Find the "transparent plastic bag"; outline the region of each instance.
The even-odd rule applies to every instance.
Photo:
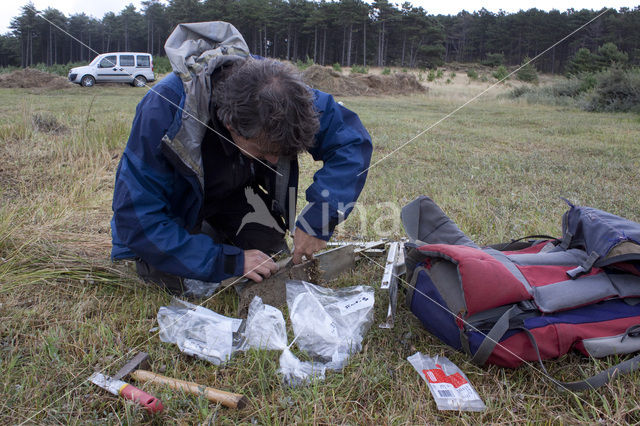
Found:
[[[177,344],[181,351],[209,361],[217,365],[227,361],[236,350],[245,350],[252,348],[283,351],[280,357],[280,369],[284,382],[295,386],[313,380],[324,380],[326,369],[339,370],[345,365],[350,355],[361,350],[363,338],[373,321],[374,290],[366,285],[332,290],[301,281],[288,281],[287,286],[287,298],[295,339],[298,347],[312,357],[313,361],[301,361],[289,350],[285,322],[282,312],[274,307],[264,304],[259,297],[255,297],[250,304],[247,321],[222,316],[208,309],[177,299],[168,307],[161,307],[158,313],[159,335],[162,341]]]
[[[474,411],[483,411],[486,407],[478,394],[468,380],[465,374],[452,362],[443,356],[430,357],[419,352],[406,358],[427,384],[439,410]]]
[[[177,344],[182,352],[211,362],[217,365],[227,361],[240,342],[237,332],[243,320],[223,316],[210,310],[175,298],[170,306],[160,308],[157,316],[159,327],[159,337],[164,342]]]
[[[282,353],[279,360],[280,367],[278,371],[282,374],[284,383],[294,387],[301,384],[305,384],[313,380],[324,380],[326,370],[326,366],[321,363],[315,363],[307,361],[301,361],[287,348],[285,348]]]
[[[211,282],[207,282],[199,280],[186,278],[182,281],[185,288],[184,296],[199,298],[207,298],[213,295],[218,288],[220,287],[221,283]]]
[[[287,348],[287,335],[285,321],[281,311],[274,307],[269,305],[265,305],[260,297],[255,296],[250,305],[248,310],[248,314],[243,334],[245,338],[240,350],[247,350],[251,348],[270,350],[283,350]]]
[[[336,289],[325,288],[302,281],[291,280],[286,282],[287,301],[296,343],[301,350],[305,351],[316,360],[326,363],[328,369],[338,370],[345,366],[348,356],[361,350],[363,337],[373,322],[374,290],[368,286],[358,286]]]

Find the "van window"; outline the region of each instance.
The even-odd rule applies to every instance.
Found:
[[[98,67],[101,68],[108,68],[115,67],[117,59],[116,55],[112,55],[110,56],[104,57],[100,62]]]
[[[137,55],[136,57],[137,63],[137,67],[140,68],[149,68],[150,66],[150,57],[147,55]]]
[[[120,55],[120,66],[134,66],[134,56],[132,55]]]

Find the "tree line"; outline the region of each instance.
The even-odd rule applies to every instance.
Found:
[[[385,0],[376,0],[369,4],[361,0],[317,1],[299,0],[168,0],[166,4],[156,0],[144,0],[140,11],[131,4],[118,13],[108,12],[100,20],[82,13],[67,16],[53,7],[37,11],[31,2],[22,7],[21,14],[12,19],[9,33],[0,36],[0,66],[32,66],[38,63],[49,65],[92,60],[96,52],[123,51],[144,51],[157,55],[164,55],[163,44],[177,23],[217,20],[231,22],[241,31],[252,53],[294,61],[310,61],[324,65],[338,63],[342,66],[368,66],[435,67],[447,62],[483,62],[490,65],[497,60],[507,65],[521,64],[524,58],[533,58],[602,12],[588,10],[544,11],[535,9],[509,14],[503,12],[495,13],[483,9],[473,13],[463,11],[455,15],[431,15],[427,11],[408,2],[397,5]],[[633,9],[612,10],[542,56],[535,64],[538,70],[545,72],[563,72],[569,60],[582,48],[594,52],[605,43],[613,43],[628,56],[630,64],[640,64],[640,6]]]

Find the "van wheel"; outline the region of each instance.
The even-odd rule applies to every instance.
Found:
[[[85,87],[92,87],[95,83],[95,79],[93,76],[89,75],[86,75],[81,78],[81,85]]]
[[[147,81],[147,79],[143,76],[140,75],[135,77],[132,84],[136,87],[143,87],[146,85]]]

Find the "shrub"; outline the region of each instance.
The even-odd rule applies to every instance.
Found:
[[[153,62],[154,72],[157,74],[165,74],[171,72],[172,68],[168,57],[164,56],[153,56]]]
[[[596,59],[587,48],[580,48],[569,62],[567,65],[567,75],[573,76],[584,73],[590,73],[598,71],[598,66],[596,63]]]
[[[338,63],[334,63],[332,66],[333,70],[337,72],[342,72],[342,68],[340,64]]]
[[[544,104],[560,106],[576,106],[576,99],[568,96],[558,96],[550,85],[539,88],[527,85],[523,85],[513,89],[505,96],[512,99],[522,99],[529,103]]]
[[[589,111],[626,112],[640,112],[640,69],[625,70],[620,66],[614,66],[597,74],[585,73],[569,78],[565,81],[552,86],[535,89],[529,86],[522,86],[511,91],[508,96],[512,98],[525,98],[528,102],[545,103],[555,105],[573,105]]]
[[[524,65],[517,71],[516,76],[518,80],[525,82],[533,83],[538,84],[538,77],[536,69],[532,63],[529,63],[530,59],[526,56],[523,61]]]
[[[351,73],[368,74],[369,70],[369,68],[364,66],[354,64],[351,68]]]
[[[31,67],[32,68],[41,71],[61,76],[67,77],[70,69],[74,67],[84,66],[87,65],[87,62],[72,62],[74,63],[60,64],[55,64],[48,66],[43,63],[38,63]]]
[[[604,44],[598,48],[597,54],[593,54],[587,48],[580,48],[569,62],[567,66],[567,75],[576,75],[586,73],[593,73],[602,71],[614,65],[625,67],[628,62],[628,54],[624,52],[619,51],[617,47],[614,43],[609,42]]]
[[[572,77],[563,82],[557,83],[551,86],[546,86],[538,89],[526,85],[515,88],[506,96],[513,99],[524,98],[529,102],[536,103],[542,103],[556,105],[565,105],[573,103],[587,91],[590,83],[576,77]]]
[[[484,65],[492,67],[496,67],[500,66],[504,64],[504,54],[502,53],[488,53],[486,56],[485,60],[481,62]]]
[[[407,68],[403,68],[402,67],[401,72],[406,73],[408,72]]]
[[[427,80],[430,82],[434,81],[436,77],[436,74],[434,70],[429,70],[427,77]]]
[[[307,56],[305,60],[305,61],[298,59],[296,63],[296,67],[301,70],[304,70],[310,67],[315,64],[314,63],[313,60]]]
[[[450,78],[452,78],[452,79],[456,77],[456,75],[457,75],[455,71],[452,71],[450,74]]]
[[[478,74],[476,70],[474,69],[470,69],[468,70],[467,71],[467,76],[472,80],[477,80],[478,78]]]
[[[391,71],[390,68],[386,67],[387,68],[384,68],[381,74],[384,75],[390,75]]]
[[[533,92],[535,91],[535,89],[529,86],[522,85],[511,90],[507,95],[509,98],[516,99]]]
[[[450,78],[447,78],[446,83],[447,84],[451,84],[452,82]]]
[[[438,79],[443,77],[444,73],[443,74],[443,70],[439,69],[436,72],[436,78],[438,78]]]
[[[594,74],[588,73],[583,73],[578,76],[572,77],[563,82],[554,84],[551,88],[552,91],[555,96],[561,96],[576,97],[595,88],[597,81]]]
[[[507,69],[504,65],[500,65],[492,74],[492,76],[498,80],[502,80],[506,78],[509,74],[508,70]]]
[[[587,110],[591,111],[630,112],[640,112],[640,69],[626,71],[620,66],[614,66],[608,70],[600,73],[596,76],[597,84],[590,97],[583,107]]]
[[[21,68],[20,67],[14,66],[9,66],[7,67],[0,67],[0,74],[3,74],[12,72],[17,70]]]

